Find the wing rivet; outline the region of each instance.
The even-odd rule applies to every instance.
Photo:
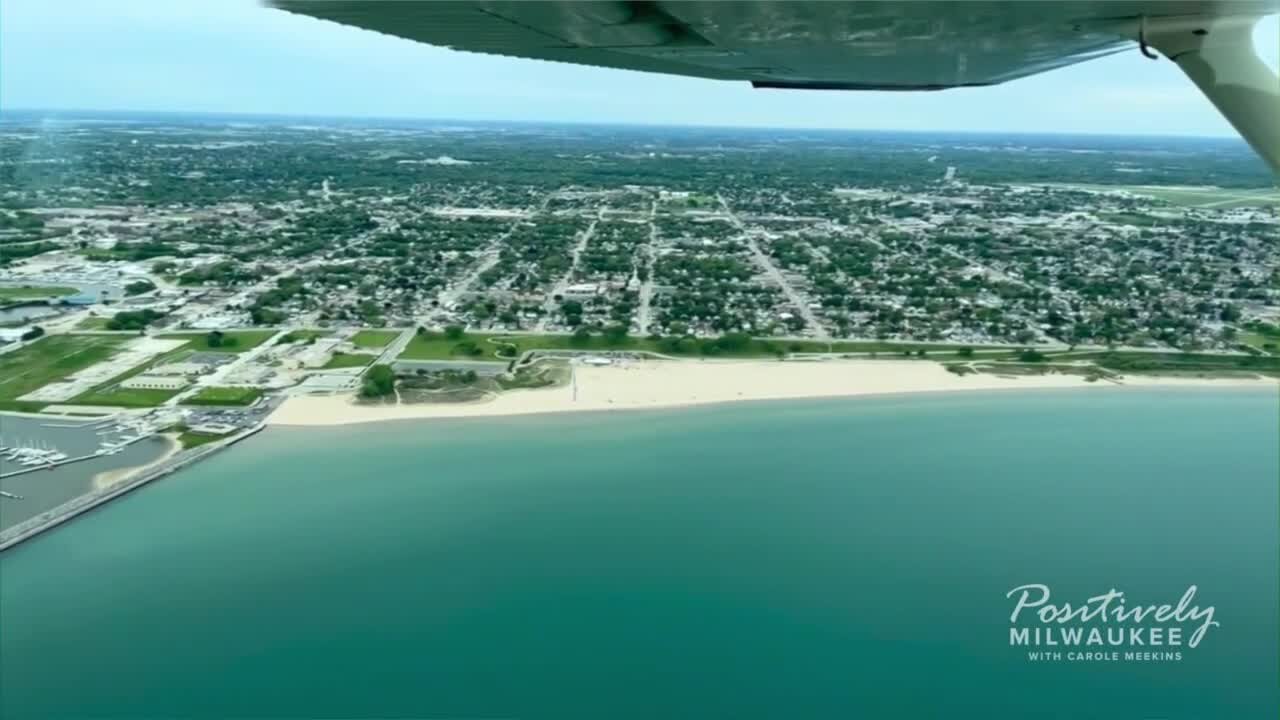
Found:
[[[1201,29],[1197,29],[1192,32],[1193,35],[1200,36],[1204,36],[1208,34],[1208,30],[1202,28]]]

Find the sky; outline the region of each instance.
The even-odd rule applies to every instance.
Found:
[[[125,110],[537,121],[945,131],[1047,132],[1232,136],[1234,131],[1172,62],[1145,60],[1134,50],[988,88],[904,93],[754,90],[747,84],[650,74],[456,52],[262,7],[252,0],[0,0],[0,109]],[[1255,36],[1263,56],[1274,69],[1280,56],[1280,20],[1275,15],[1262,22]]]

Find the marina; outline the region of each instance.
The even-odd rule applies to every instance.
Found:
[[[118,454],[131,445],[154,435],[159,429],[152,420],[125,416],[108,418],[80,425],[61,423],[41,423],[38,427],[48,429],[92,430],[97,439],[97,446],[90,452],[73,457],[44,438],[33,439],[21,436],[14,438],[0,431],[0,480],[38,470],[48,470],[65,464]]]
[[[94,489],[94,479],[100,474],[148,464],[162,456],[170,446],[171,441],[157,435],[160,429],[158,421],[131,415],[120,415],[78,423],[62,418],[3,413],[0,421],[0,531],[53,509]]]

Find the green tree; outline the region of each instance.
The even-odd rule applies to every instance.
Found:
[[[603,335],[610,345],[617,345],[621,344],[627,339],[628,333],[628,329],[626,325],[620,324],[614,324],[605,328]]]
[[[124,289],[126,296],[131,296],[149,292],[155,289],[155,285],[147,280],[139,280],[127,284]]]
[[[363,398],[375,398],[384,397],[393,393],[395,386],[395,374],[390,366],[385,364],[377,364],[372,366],[366,374],[363,380],[360,393]]]
[[[1037,350],[1028,348],[1021,351],[1018,357],[1021,362],[1041,362],[1045,360],[1046,356],[1038,351]]]
[[[483,351],[476,342],[469,340],[465,340],[453,346],[451,353],[464,355],[474,357],[483,354]]]
[[[140,311],[124,311],[116,313],[106,324],[108,330],[141,330],[162,317],[160,313],[148,308]]]
[[[462,339],[465,334],[465,330],[463,326],[454,324],[446,326],[444,330],[445,338],[451,341],[457,341]]]

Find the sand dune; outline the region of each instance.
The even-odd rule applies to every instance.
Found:
[[[486,401],[455,404],[360,405],[350,396],[300,396],[287,399],[267,422],[278,425],[335,425],[397,419],[498,416],[540,413],[660,408],[750,400],[838,397],[878,394],[1010,389],[1114,387],[1114,383],[1103,381],[1090,383],[1077,376],[1055,374],[1014,378],[980,374],[960,376],[949,372],[940,364],[920,361],[852,360],[813,362],[743,361],[653,361],[606,367],[576,366],[572,383],[566,387],[508,392]],[[1124,385],[1149,386],[1239,386],[1275,388],[1274,380],[1205,380],[1200,379],[1126,378]]]

